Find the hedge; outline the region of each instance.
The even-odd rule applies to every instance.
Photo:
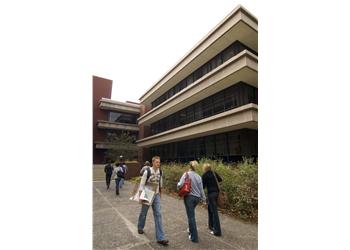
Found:
[[[202,167],[204,163],[210,163],[211,167],[221,176],[223,180],[220,184],[220,187],[222,191],[227,193],[228,198],[228,202],[225,206],[225,210],[236,215],[243,220],[257,221],[258,217],[258,167],[257,163],[254,163],[252,159],[244,158],[243,161],[233,165],[228,165],[221,162],[223,161],[217,161],[205,159],[200,160],[199,165],[195,171],[201,176],[203,173]],[[188,169],[188,165],[170,164],[162,164],[163,180],[164,187],[171,192],[177,192],[176,186],[183,173]]]

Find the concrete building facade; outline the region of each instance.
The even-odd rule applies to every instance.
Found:
[[[200,41],[172,68],[140,98],[141,108],[141,115],[138,119],[139,131],[139,139],[136,144],[140,147],[139,156],[139,161],[149,160],[153,155],[160,155],[163,161],[176,161],[185,162],[189,160],[203,158],[220,158],[226,161],[236,161],[245,156],[257,157],[258,153],[258,20],[242,6],[238,6]]]

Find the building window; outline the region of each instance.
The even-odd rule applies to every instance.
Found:
[[[165,93],[154,101],[152,103],[152,108],[157,106],[177,93],[205,75],[210,72],[214,69],[242,51],[246,49],[257,55],[257,53],[253,50],[248,47],[237,40],[204,64],[196,70],[190,74],[184,79],[178,83],[172,88]]]
[[[215,156],[215,136],[209,136],[205,137],[205,141],[206,157],[207,157],[211,158]]]
[[[240,82],[225,89],[194,104],[189,106],[186,108],[175,113],[156,122],[151,124],[151,128],[152,134],[154,134],[165,131],[180,126],[214,115],[249,103],[257,103],[257,88],[249,85],[243,82]]]
[[[213,111],[213,105],[212,98],[211,97],[204,99],[202,102],[203,118],[205,118],[211,116]]]
[[[243,156],[257,156],[257,146],[258,134],[256,130],[244,129],[240,130],[234,131],[188,140],[165,144],[153,147],[151,147],[150,151],[152,155],[160,155],[162,161],[176,161],[187,162],[192,159],[209,158],[219,158],[225,161],[239,160]]]
[[[108,121],[112,122],[125,123],[133,124],[137,124],[137,121],[138,115],[131,114],[119,112],[109,112]]]
[[[216,148],[216,156],[221,158],[222,157],[226,156],[228,154],[227,149],[226,134],[220,134],[215,136]]]
[[[225,99],[224,92],[222,91],[213,96],[213,114],[215,114],[223,112],[225,110],[225,106],[224,103]]]

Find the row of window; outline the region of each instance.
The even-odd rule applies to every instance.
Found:
[[[258,104],[258,89],[254,87],[243,82],[240,82],[227,88],[196,103],[175,113],[164,118],[156,122],[151,124],[151,134],[153,135],[165,131],[211,116],[246,104],[252,103]]]
[[[243,156],[247,156],[256,157],[258,154],[258,130],[243,129],[241,130],[233,131],[189,140],[177,142],[151,147],[150,150],[151,155],[159,155],[162,161],[169,162],[173,161],[182,162],[186,162],[195,159],[207,158],[216,159],[221,159],[225,161],[233,161],[233,159],[238,159]]]
[[[125,123],[132,124],[137,124],[137,120],[139,116],[138,115],[126,113],[110,111],[108,115],[108,121],[113,122]]]
[[[192,73],[183,80],[152,102],[152,108],[157,106],[191,84],[217,67],[222,64],[226,61],[239,53],[245,49],[246,49],[257,55],[255,51],[251,49],[237,40],[221,52],[211,59],[206,63]]]

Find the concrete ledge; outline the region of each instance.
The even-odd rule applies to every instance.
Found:
[[[125,103],[108,99],[106,98],[101,98],[100,103],[99,105],[100,109],[107,110],[123,112],[128,113],[140,114],[140,105],[132,103]]]
[[[258,128],[258,106],[255,104],[249,104],[212,116],[202,119],[192,123],[188,124],[163,132],[137,141],[137,145],[140,147],[147,147],[154,146],[166,143],[185,140],[199,137],[204,135],[208,135],[226,132],[243,128],[256,129]]]
[[[201,40],[173,67],[156,83],[139,98],[141,102],[146,105],[150,105],[154,99],[169,89],[212,57],[221,51],[234,41],[239,40],[256,51],[258,51],[258,19],[243,7],[239,5],[226,17],[217,25]]]
[[[258,57],[246,50],[244,50],[214,70],[187,87],[167,100],[140,117],[138,120],[138,125],[148,125],[197,102],[212,94],[216,93],[240,81],[245,82],[255,87],[258,87]]]
[[[97,127],[103,129],[111,129],[118,130],[135,131],[139,131],[139,128],[137,124],[133,124],[123,123],[113,122],[101,120],[98,120],[97,123]]]

